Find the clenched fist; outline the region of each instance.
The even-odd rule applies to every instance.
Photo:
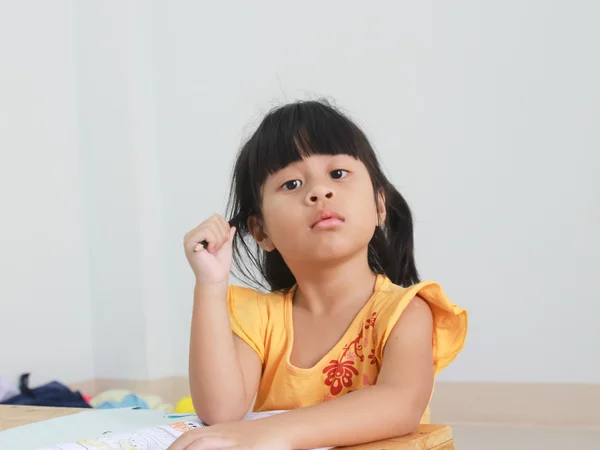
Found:
[[[230,226],[226,219],[220,215],[214,214],[203,222],[197,227],[187,233],[184,238],[184,248],[187,259],[196,277],[196,283],[207,285],[223,283],[227,280],[231,269],[232,259],[232,244],[236,229]],[[208,243],[205,250],[202,244],[203,240]]]

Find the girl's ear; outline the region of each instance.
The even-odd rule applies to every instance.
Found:
[[[385,222],[387,216],[386,209],[386,201],[384,193],[382,189],[377,196],[377,226],[382,226]]]
[[[275,247],[270,239],[266,233],[263,223],[254,215],[250,215],[247,221],[248,229],[250,233],[262,249],[268,252],[275,250]]]

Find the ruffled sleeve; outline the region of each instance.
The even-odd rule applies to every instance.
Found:
[[[466,310],[451,302],[438,283],[431,281],[426,281],[407,288],[396,287],[388,292],[389,297],[380,311],[377,321],[377,336],[378,341],[377,358],[382,360],[385,344],[402,313],[413,298],[418,295],[429,304],[433,317],[433,350],[435,373],[437,375],[454,360],[463,348],[465,343],[468,325],[468,314]]]

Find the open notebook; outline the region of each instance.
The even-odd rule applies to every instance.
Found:
[[[37,450],[165,450],[180,436],[184,433],[197,428],[206,426],[196,418],[189,417],[184,420],[168,424],[154,426],[140,429],[128,432],[106,433],[100,436],[75,442],[64,443],[36,449]],[[270,411],[272,412],[254,413],[249,413],[244,420],[253,420],[267,417],[284,411]]]

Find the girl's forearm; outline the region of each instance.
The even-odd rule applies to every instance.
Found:
[[[191,332],[189,367],[190,389],[196,413],[201,420],[209,424],[238,420],[246,414],[248,407],[244,390],[243,375],[235,349],[227,308],[227,282],[222,285],[214,286],[195,285]]]
[[[423,412],[416,397],[404,389],[394,386],[375,385],[361,389],[334,400],[272,416],[262,420],[269,421],[269,428],[281,430],[284,441],[289,442],[292,449],[300,449],[355,445],[404,435],[413,432],[419,425]]]

